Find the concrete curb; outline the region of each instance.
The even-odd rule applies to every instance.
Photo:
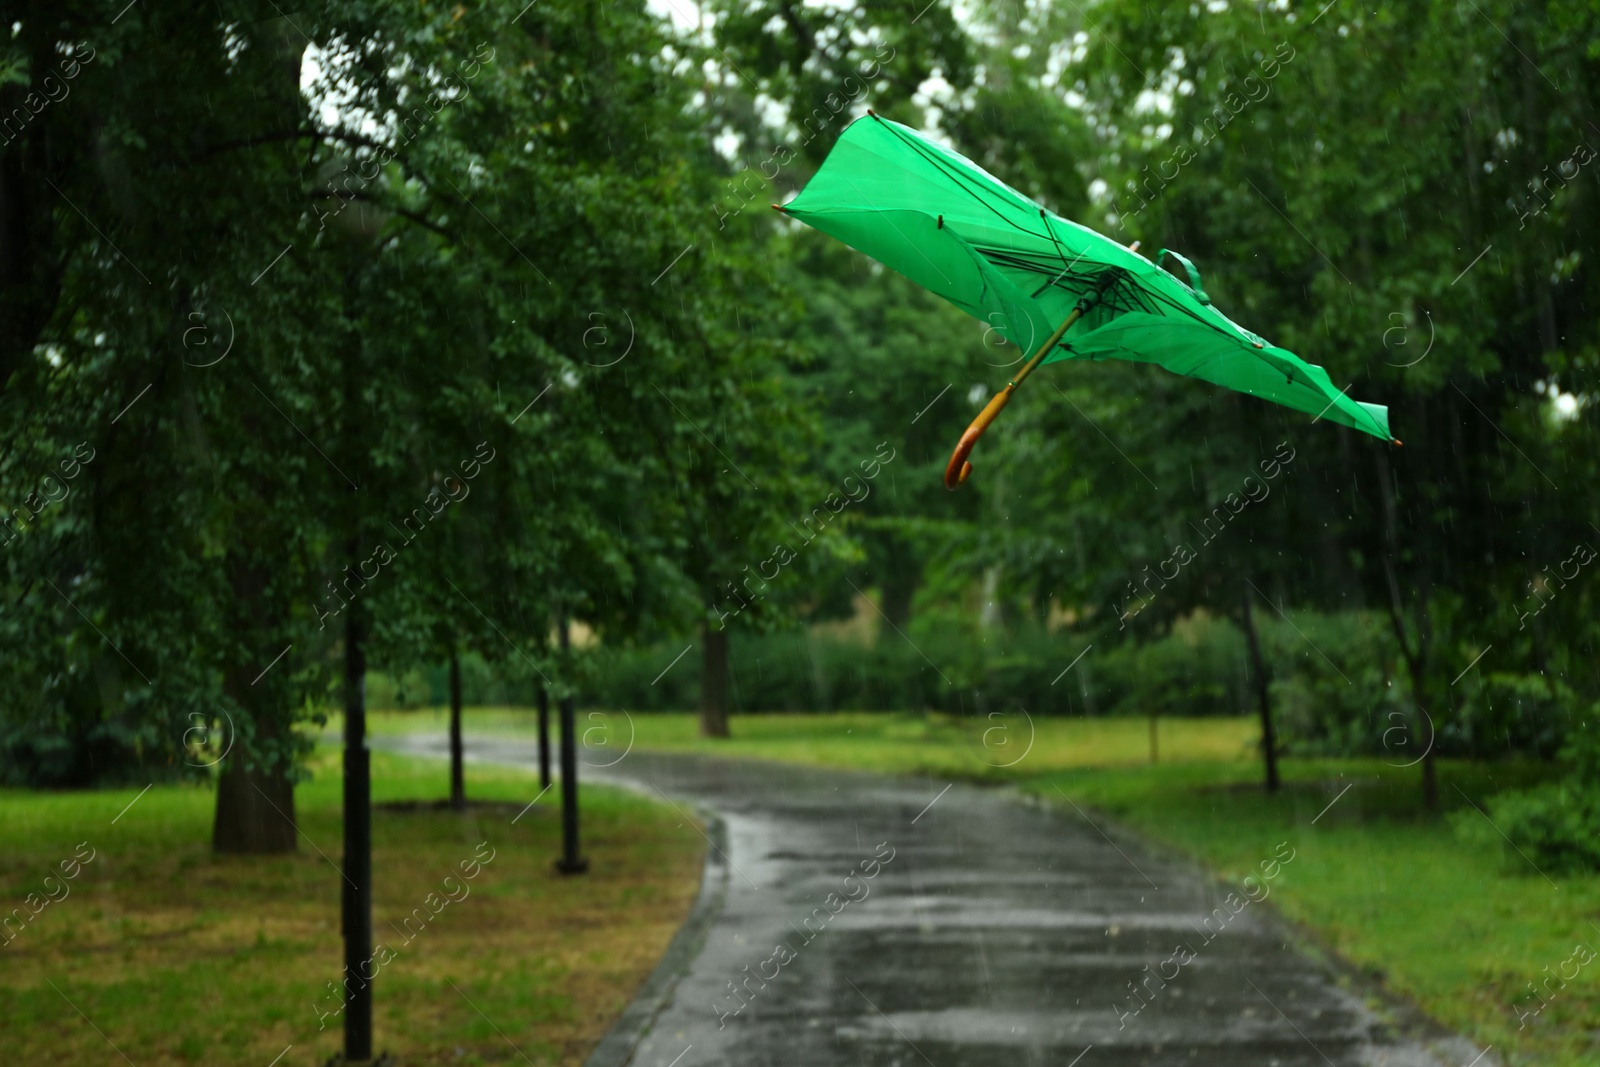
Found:
[[[727,831],[724,821],[712,811],[697,807],[694,812],[704,820],[708,843],[700,890],[688,916],[670,943],[661,960],[585,1062],[585,1067],[626,1067],[661,1011],[670,1004],[678,983],[702,949],[709,931],[723,909],[729,876]]]

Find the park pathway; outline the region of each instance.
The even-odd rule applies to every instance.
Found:
[[[1189,863],[1126,837],[1093,813],[1033,807],[997,790],[759,762],[634,752],[610,768],[583,767],[583,778],[628,786],[710,817],[707,884],[685,935],[591,1063],[635,1067],[1126,1067],[1465,1067],[1478,1051],[1459,1038],[1401,1037],[1340,983],[1332,969],[1304,955],[1265,905],[1229,909],[1228,892]],[[525,765],[534,761],[526,743],[481,741],[469,747],[469,759]],[[412,738],[406,748],[438,752],[444,739]]]

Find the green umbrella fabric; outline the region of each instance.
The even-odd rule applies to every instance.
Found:
[[[869,113],[849,126],[805,189],[781,210],[867,254],[985,322],[1030,354],[1061,325],[1080,302],[1092,304],[1043,362],[1116,359],[1155,363],[1170,371],[1258,397],[1392,441],[1386,407],[1353,401],[1332,383],[1326,371],[1244,329],[1214,308],[1192,263],[1163,249],[1156,262],[1086,227],[1054,215],[964,157],[905,126]],[[1186,272],[1188,284],[1159,264],[1169,254]]]

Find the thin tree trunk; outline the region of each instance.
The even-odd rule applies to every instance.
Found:
[[[1003,614],[999,596],[1001,573],[1001,567],[997,564],[988,567],[983,571],[981,583],[980,605],[978,623],[980,630],[991,630],[1001,625],[1003,621]]]
[[[900,542],[900,538],[893,538],[890,543],[891,559],[889,565],[882,570],[880,583],[883,615],[894,627],[903,630],[907,628],[911,619],[913,602],[921,576],[920,557]]]
[[[556,864],[557,871],[564,874],[578,874],[588,871],[588,861],[581,856],[579,841],[578,776],[576,751],[575,701],[570,685],[559,703],[561,782],[563,834],[563,854]],[[569,639],[569,624],[564,616],[559,623],[558,636],[564,665],[568,661]],[[564,680],[570,680],[570,671]]]
[[[726,630],[716,629],[707,624],[702,627],[703,641],[703,671],[700,716],[700,726],[702,737],[725,738],[729,736],[727,709],[728,665],[728,636]]]
[[[1425,690],[1425,666],[1420,660],[1411,665],[1412,686],[1420,718],[1429,723],[1430,729],[1421,760],[1421,767],[1424,807],[1431,812],[1437,812],[1440,807],[1439,791],[1434,751],[1435,731],[1432,718],[1426,711]]]
[[[1430,723],[1430,736],[1421,761],[1424,807],[1431,812],[1439,811],[1439,798],[1433,744],[1436,727],[1427,709],[1426,680],[1431,641],[1431,623],[1427,611],[1428,598],[1425,572],[1419,577],[1422,587],[1413,598],[1417,611],[1417,634],[1414,644],[1406,633],[1399,582],[1393,565],[1399,554],[1394,492],[1387,463],[1381,455],[1376,463],[1384,504],[1385,531],[1389,550],[1382,556],[1389,597],[1391,626],[1407,666],[1416,712]]]
[[[551,781],[550,739],[549,722],[549,697],[547,688],[540,682],[536,687],[540,779],[541,789],[549,788]]]
[[[459,651],[453,646],[451,650],[449,668],[450,710],[449,740],[450,750],[450,802],[453,809],[460,811],[466,808],[464,779],[462,732],[462,696]]]
[[[1425,807],[1430,811],[1437,812],[1440,807],[1439,792],[1436,767],[1434,756],[1430,745],[1423,758],[1422,763],[1424,799]]]
[[[372,1057],[372,989],[368,980],[372,956],[372,904],[370,754],[366,744],[365,651],[366,629],[359,604],[346,614],[345,655],[344,844],[341,891],[345,968],[345,1002],[344,1037],[346,1062],[365,1062]]]
[[[1255,685],[1261,728],[1261,741],[1265,772],[1265,786],[1268,793],[1278,792],[1280,783],[1277,760],[1274,725],[1270,701],[1270,681],[1261,651],[1256,628],[1254,624],[1250,589],[1247,585],[1243,592],[1243,622]]]
[[[371,772],[370,751],[367,744],[366,644],[370,634],[365,600],[344,607],[344,666],[343,855],[341,861],[341,930],[344,952],[344,1063],[365,1063],[373,1059],[373,898]],[[362,424],[365,406],[360,402],[364,348],[358,341],[343,359],[343,441],[340,450],[350,468],[355,470],[366,439]],[[353,485],[345,516],[347,570],[361,580],[363,499],[360,490]],[[348,272],[344,281],[347,297],[355,291],[354,277]],[[345,305],[348,320],[353,302],[347,298]]]

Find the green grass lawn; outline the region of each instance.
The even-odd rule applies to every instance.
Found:
[[[1421,808],[1418,769],[1395,769],[1375,760],[1284,760],[1284,791],[1270,798],[1261,790],[1255,728],[1250,719],[1161,720],[1158,765],[1150,765],[1148,721],[1140,719],[1037,719],[1030,749],[1026,722],[998,720],[964,724],[946,717],[903,714],[760,715],[735,717],[729,741],[701,740],[692,714],[632,715],[633,742],[640,749],[707,752],[850,768],[1011,784],[1076,817],[1065,797],[1198,859],[1223,878],[1239,879],[1286,840],[1297,854],[1274,884],[1271,901],[1328,946],[1482,1047],[1491,1044],[1507,1063],[1569,1067],[1600,1062],[1600,958],[1564,987],[1553,981],[1547,1007],[1519,1030],[1518,1012],[1539,1007],[1527,986],[1558,973],[1579,943],[1600,951],[1600,875],[1544,877],[1513,853],[1456,837],[1446,818],[1427,815]],[[1481,820],[1468,804],[1504,787],[1528,783],[1544,771],[1532,766],[1444,763],[1439,768],[1446,812]],[[466,731],[532,737],[534,718],[529,710],[470,709]],[[589,719],[590,760],[615,758],[630,737],[629,720],[620,713]],[[436,711],[375,715],[376,732],[443,729],[444,716]]]
[[[1539,1007],[1526,985],[1556,972],[1578,943],[1600,948],[1600,876],[1545,878],[1521,859],[1458,839],[1444,820],[1422,813],[1416,769],[1400,771],[1369,760],[1287,760],[1285,789],[1272,799],[1253,786],[1254,765],[1195,764],[1176,767],[1093,769],[1047,775],[1024,782],[1024,790],[1061,804],[1063,794],[1200,859],[1225,879],[1239,880],[1284,840],[1297,852],[1273,886],[1271,901],[1322,942],[1481,1047],[1492,1044],[1508,1064],[1576,1065],[1597,1063],[1595,1036],[1600,1021],[1600,961],[1579,971],[1577,979],[1549,999],[1549,1007],[1520,1030],[1517,1012]],[[1508,769],[1446,763],[1440,768],[1447,806],[1479,820],[1457,788],[1479,803]]]
[[[341,1048],[342,1016],[319,1017],[337,1004],[327,985],[342,978],[339,932],[340,778],[337,754],[324,746],[313,759],[314,778],[295,791],[302,839],[298,854],[278,857],[216,857],[208,851],[215,793],[196,786],[156,786],[134,802],[139,790],[51,793],[0,790],[0,888],[6,908],[24,907],[28,894],[56,895],[0,949],[0,1061],[10,1064],[234,1064],[265,1067],[288,1048],[277,1067],[320,1065]],[[375,940],[392,948],[375,981],[375,1044],[405,1064],[579,1064],[660,957],[698,891],[704,840],[670,808],[620,791],[588,786],[582,791],[584,850],[593,863],[586,876],[565,878],[550,869],[560,845],[558,809],[547,797],[512,825],[511,820],[540,790],[528,772],[474,765],[469,771],[470,811],[378,809],[374,815]],[[374,801],[438,800],[448,794],[441,763],[375,752],[373,758]],[[58,863],[94,853],[64,890],[43,880]],[[459,864],[492,855],[471,881],[462,881]],[[429,921],[399,925],[418,907]]]
[[[579,734],[589,751],[582,756],[590,763],[608,762],[626,749],[631,736],[637,748],[659,751],[700,751],[901,774],[921,774],[980,781],[1008,782],[1049,770],[1148,763],[1150,751],[1148,720],[1059,718],[1029,720],[1013,716],[984,720],[977,726],[942,715],[871,713],[798,714],[778,713],[736,717],[732,738],[711,742],[699,736],[696,717],[679,713],[632,714],[592,710],[579,713]],[[1164,719],[1159,721],[1157,747],[1160,760],[1232,762],[1248,759],[1258,733],[1250,719]],[[464,710],[464,732],[536,738],[536,714],[522,708],[471,708]],[[376,712],[369,715],[369,729],[376,735],[447,729],[447,716],[441,711]]]

